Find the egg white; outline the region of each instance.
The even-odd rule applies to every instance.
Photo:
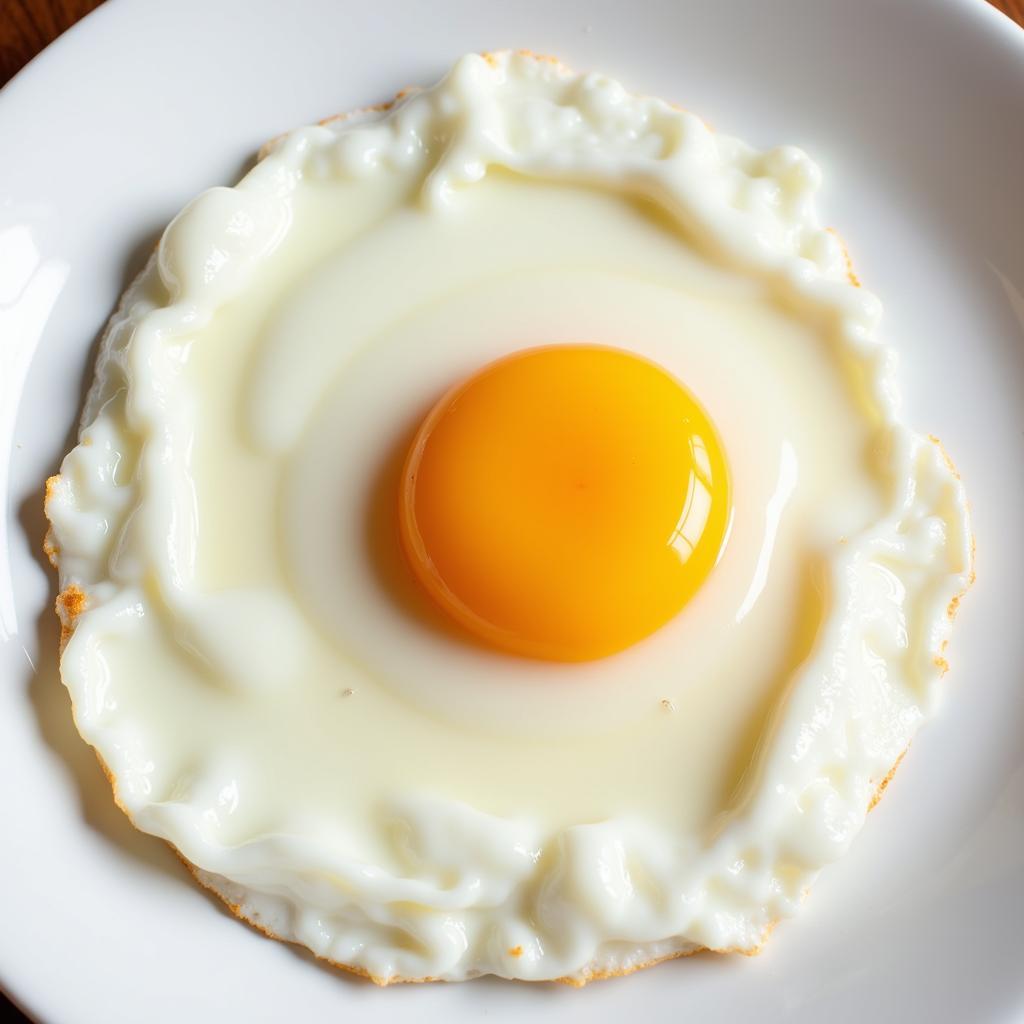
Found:
[[[585,977],[700,948],[752,950],[860,828],[873,794],[934,702],[952,603],[970,580],[970,536],[962,487],[939,450],[898,421],[891,351],[877,340],[878,301],[850,283],[840,243],[819,225],[813,201],[819,173],[792,147],[759,153],[658,100],[629,95],[615,82],[521,55],[464,58],[443,82],[383,115],[301,130],[285,138],[237,187],[206,192],[176,218],[107,332],[78,447],[67,456],[47,502],[65,593],[85,595],[61,661],[80,730],[109,766],[121,801],[139,827],[170,840],[216,890],[272,931],[376,978]],[[655,359],[694,390],[719,428],[734,477],[735,517],[723,560],[675,622],[632,650],[589,666],[544,666],[485,651],[451,634],[404,576],[387,529],[388,477],[417,418],[449,384],[500,354],[537,343],[577,341],[612,343]]]

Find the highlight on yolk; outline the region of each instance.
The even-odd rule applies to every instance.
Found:
[[[514,654],[557,661],[585,661],[615,653],[648,636],[674,617],[699,588],[721,553],[731,515],[727,468],[715,428],[693,396],[675,379],[652,362],[621,349],[580,344],[524,349],[484,367],[441,398],[420,426],[405,462],[398,513],[402,544],[413,571],[436,604],[484,643]]]

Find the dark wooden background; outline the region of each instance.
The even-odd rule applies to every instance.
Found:
[[[103,0],[0,0],[0,86],[7,82],[33,57],[61,33],[100,4]],[[1024,0],[990,0],[996,7],[1024,27]],[[0,1018],[16,1022],[25,1020],[0,993]]]

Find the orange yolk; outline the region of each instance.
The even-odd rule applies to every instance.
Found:
[[[731,514],[727,467],[715,429],[691,393],[654,363],[623,350],[591,345],[560,345],[520,351],[486,366],[443,397],[424,420],[411,446],[402,480],[399,509],[401,540],[413,571],[437,605],[487,645],[524,656],[561,661],[581,661],[603,657],[632,645],[668,622],[694,594],[719,558]]]

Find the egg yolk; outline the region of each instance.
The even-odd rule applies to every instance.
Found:
[[[485,644],[522,656],[561,661],[594,660],[624,649],[660,628],[680,611],[714,567],[725,541],[730,515],[728,472],[716,431],[698,402],[679,382],[654,363],[621,349],[581,344],[525,349],[488,365],[444,395],[422,423],[411,446],[402,476],[399,515],[401,541],[414,573],[436,604]]]

